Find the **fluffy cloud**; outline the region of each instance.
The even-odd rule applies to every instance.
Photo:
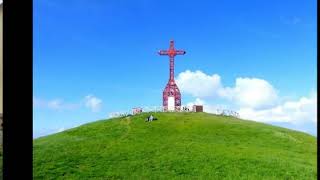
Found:
[[[176,81],[182,93],[189,94],[193,96],[198,98],[213,97],[218,97],[232,101],[239,105],[246,107],[255,108],[262,108],[274,105],[278,97],[276,91],[271,84],[266,81],[262,79],[252,78],[237,78],[236,82],[234,87],[225,87],[222,85],[220,76],[216,74],[208,75],[198,70],[194,72],[188,70],[179,74]]]
[[[65,102],[61,99],[46,100],[33,97],[33,106],[36,108],[42,108],[54,110],[73,110],[78,108],[82,106],[83,107],[84,106],[90,109],[91,109],[92,112],[99,112],[102,106],[102,100],[92,95],[87,95],[86,97],[85,95],[84,101],[81,101],[77,103],[71,103]]]
[[[194,102],[191,102],[186,105],[190,107],[195,104],[204,105],[204,112],[217,113],[217,109],[224,109],[235,110],[239,113],[241,118],[270,123],[287,123],[295,125],[310,123],[317,124],[317,95],[314,91],[309,97],[302,97],[297,100],[287,100],[280,103],[280,97],[279,97],[276,89],[266,80],[255,78],[246,78],[242,77],[236,78],[234,87],[225,87],[222,85],[220,76],[216,74],[208,75],[200,71],[192,72],[188,70],[187,71],[180,73],[177,78],[177,83],[182,93],[189,94],[196,98]],[[209,99],[205,99],[210,96],[223,101],[227,105],[213,105],[209,103]]]
[[[254,120],[264,122],[285,122],[289,123],[298,124],[309,122],[317,123],[317,93],[313,93],[308,97],[302,97],[296,101],[287,101],[279,105],[267,109],[257,110],[250,108],[240,108],[239,111],[241,118]]]
[[[89,95],[85,97],[85,106],[89,108],[94,112],[96,112],[100,111],[102,104],[102,100],[92,95]]]
[[[36,108],[46,108],[54,110],[71,110],[75,109],[79,107],[79,104],[71,103],[67,103],[65,102],[61,99],[55,99],[47,101],[47,100],[36,98],[34,96],[33,101],[33,106]]]
[[[58,99],[57,100],[53,100],[48,102],[48,107],[52,109],[61,109],[63,107],[62,100]]]
[[[188,104],[184,106],[191,107],[194,105],[204,105],[205,103],[202,99],[198,98],[195,98],[197,99],[193,102],[186,103]]]
[[[204,73],[200,71],[190,72],[192,71],[187,70],[187,71],[180,73],[176,79],[176,82],[181,91],[184,93],[190,94],[195,97],[204,97],[213,96],[217,93],[216,89],[217,90],[221,88],[220,76],[216,74],[211,75],[207,75]]]
[[[266,81],[262,79],[252,78],[237,78],[236,80],[235,87],[231,88],[225,88],[219,92],[221,92],[220,94],[222,97],[226,97],[232,100],[239,105],[243,107],[258,108],[260,108],[269,107],[275,104],[278,99],[278,96],[276,91],[271,84]]]

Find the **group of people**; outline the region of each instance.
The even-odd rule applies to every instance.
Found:
[[[157,120],[157,118],[153,117],[152,113],[148,118],[147,116],[146,122],[150,122],[154,120]]]
[[[190,111],[189,108],[185,107],[181,108],[184,110],[182,111]]]

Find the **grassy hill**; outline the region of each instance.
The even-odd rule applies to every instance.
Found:
[[[307,134],[251,121],[246,121],[231,117],[218,116],[205,113],[152,113],[159,120],[151,122],[143,122],[148,115],[145,113],[135,116],[99,121],[87,124],[59,133],[34,140],[33,161],[34,179],[305,179],[317,179],[317,155],[316,138]]]

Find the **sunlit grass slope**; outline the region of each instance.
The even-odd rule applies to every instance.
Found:
[[[316,179],[317,175],[316,150],[316,138],[307,134],[251,121],[246,121],[231,117],[220,116],[204,113],[152,113],[159,120],[147,123],[144,119],[150,114],[144,113],[135,116],[98,121],[59,133],[34,140],[33,163],[34,179]]]

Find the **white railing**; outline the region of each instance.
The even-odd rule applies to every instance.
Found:
[[[214,113],[214,114],[226,116],[231,116],[235,117],[240,118],[240,116],[238,112],[232,110],[224,109],[216,109],[216,113]]]
[[[239,118],[240,116],[238,112],[232,110],[226,109],[215,109],[215,111],[211,111],[207,113],[209,113],[217,115],[227,116],[231,116]],[[163,106],[144,106],[139,108],[143,109],[142,110],[142,112],[165,112]],[[132,110],[127,110],[125,111],[113,112],[109,114],[110,119],[111,118],[118,117],[123,117],[128,116],[133,114]],[[182,107],[180,112],[193,112],[192,109],[193,108],[187,107],[186,109]],[[205,109],[204,112],[206,112]]]

